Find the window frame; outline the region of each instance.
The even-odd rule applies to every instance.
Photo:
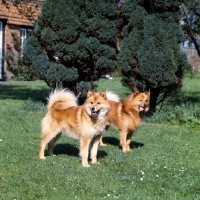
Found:
[[[22,50],[23,48],[24,41],[28,35],[29,34],[34,30],[29,27],[28,28],[22,27],[21,27],[20,30],[20,45]]]

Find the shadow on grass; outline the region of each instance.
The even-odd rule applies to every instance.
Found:
[[[74,157],[79,157],[79,148],[76,147],[76,146],[69,144],[58,144],[54,146],[53,153],[56,155],[66,155]],[[100,158],[106,157],[108,154],[104,151],[98,149],[97,157]],[[45,150],[45,155],[47,155],[47,153]]]
[[[79,148],[76,147],[76,146],[66,143],[64,144],[56,144],[54,147],[53,152],[55,155],[59,155],[64,154],[75,157],[78,157],[79,155]]]
[[[21,84],[17,85],[11,84],[0,84],[0,99],[4,100],[7,99],[11,99],[26,100],[30,98],[35,101],[44,101],[48,95],[50,90],[41,86],[35,86],[29,87],[28,85],[29,83],[25,84]]]
[[[121,146],[119,144],[119,140],[117,138],[111,137],[103,137],[103,142],[106,144],[110,144],[116,146],[118,146],[121,150]],[[144,144],[137,142],[132,141],[130,145],[131,150],[132,149],[135,149],[136,147],[136,149],[144,146]]]
[[[182,105],[180,104],[185,103],[194,104],[199,103],[200,95],[200,93],[196,91],[192,92],[190,92],[186,93],[182,92],[175,94],[173,95],[175,96],[170,97],[170,100],[173,106],[176,105]]]

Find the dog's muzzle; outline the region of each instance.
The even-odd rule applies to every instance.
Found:
[[[145,103],[143,106],[139,105],[139,110],[140,112],[144,111],[147,106]]]
[[[100,108],[99,110],[96,110],[93,106],[91,109],[90,107],[91,113],[91,115],[94,117],[98,116],[100,112]]]

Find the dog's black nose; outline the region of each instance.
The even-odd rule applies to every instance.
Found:
[[[93,111],[96,109],[93,107],[90,109]]]
[[[147,105],[145,104],[142,106],[146,108]]]

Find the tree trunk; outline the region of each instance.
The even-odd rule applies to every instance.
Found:
[[[150,91],[151,91],[150,94],[150,107],[149,114],[151,115],[156,111],[156,107],[158,98],[161,91],[160,88],[151,88]]]
[[[181,4],[181,7],[185,15],[187,22],[188,27],[188,31],[192,41],[193,42],[199,56],[200,56],[200,51],[199,46],[196,40],[193,32],[192,32],[190,20],[189,20],[187,12],[185,7],[184,4]]]

